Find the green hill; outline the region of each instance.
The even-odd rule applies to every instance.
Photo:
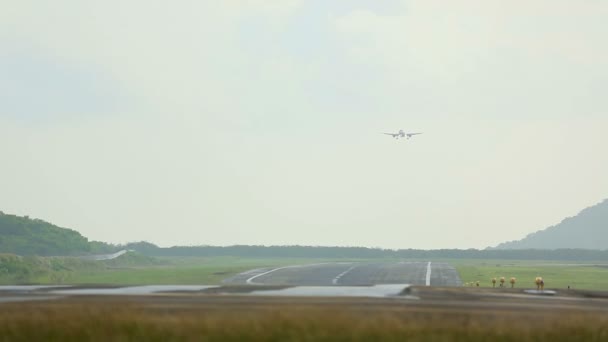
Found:
[[[498,245],[495,249],[549,249],[572,248],[585,249],[608,250],[608,199],[600,203],[582,210],[578,215],[564,219],[561,223],[543,230],[532,233],[520,240],[507,242]]]
[[[90,242],[78,232],[73,230],[59,227],[39,219],[32,219],[27,216],[23,217],[1,213],[0,211],[0,253],[8,253],[26,256],[32,255],[45,256],[65,256],[90,254],[110,252],[114,250],[113,246],[99,242]]]

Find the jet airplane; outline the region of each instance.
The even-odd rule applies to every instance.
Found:
[[[382,134],[391,135],[394,139],[405,138],[410,139],[412,136],[422,134],[421,132],[409,133],[404,132],[403,130],[399,130],[399,132],[395,133],[384,133]]]

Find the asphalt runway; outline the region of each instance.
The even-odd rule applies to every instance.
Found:
[[[456,270],[451,266],[445,263],[427,262],[405,262],[356,263],[351,262],[337,263],[325,263],[305,265],[299,265],[268,269],[251,270],[226,280],[225,283],[234,284],[279,285],[302,286],[363,286],[383,284],[403,284],[429,286],[461,286],[462,283]]]
[[[223,286],[215,285],[153,285],[129,286],[0,286],[0,303],[57,299],[73,296],[131,296],[152,295],[166,293],[196,293],[215,294],[238,293],[242,295],[262,296],[355,297],[388,297],[401,296],[405,290],[412,286],[461,287],[461,281],[456,270],[446,263],[424,262],[403,262],[334,262],[287,266],[276,268],[251,270],[225,280]]]

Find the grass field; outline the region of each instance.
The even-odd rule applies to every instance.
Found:
[[[7,255],[0,255],[0,284],[122,284],[126,285],[139,284],[195,284],[216,285],[225,279],[250,269],[335,261],[330,259],[213,257],[177,257],[151,258],[136,254],[129,253],[115,260],[107,261],[87,261],[74,258],[47,258],[29,257],[23,258]],[[569,286],[573,289],[608,290],[608,262],[582,263],[530,260],[474,260],[454,259],[452,260],[436,260],[452,264],[456,268],[464,284],[479,281],[481,287],[492,287],[491,277],[517,278],[516,287],[533,288],[536,276],[544,277],[546,288],[564,289]],[[393,262],[398,260],[350,260],[341,259],[338,261],[380,262],[384,261]]]
[[[237,298],[165,297],[154,296],[145,298],[125,299],[121,297],[73,299],[59,301],[4,304],[0,313],[0,341],[259,341],[505,341],[606,341],[608,337],[608,316],[578,309],[542,310],[532,307],[528,310],[512,310],[508,306],[501,310],[480,306],[481,310],[454,306],[444,307],[415,302],[410,304],[400,301],[369,299],[350,300],[279,299]]]
[[[214,258],[194,258],[177,260],[166,259],[164,264],[160,266],[155,266],[105,269],[101,270],[80,270],[65,278],[65,283],[86,284],[206,284],[210,285],[219,284],[223,279],[251,269],[256,268],[323,262],[329,260],[311,259],[280,259],[276,258],[262,259],[233,258],[229,257],[216,257]],[[461,277],[463,283],[480,281],[480,286],[492,287],[491,279],[504,276],[508,281],[511,276],[517,278],[515,287],[522,287],[531,288],[535,286],[534,280],[538,275],[544,278],[546,288],[556,288],[565,289],[569,286],[573,289],[608,290],[608,267],[551,263],[540,261],[519,261],[514,263],[494,262],[471,260],[451,260],[447,262],[455,266]]]
[[[201,285],[213,285],[220,284],[222,280],[251,269],[331,261],[326,259],[280,258],[203,257],[176,257],[152,258],[130,253],[113,260],[107,261],[93,261],[68,258],[19,257],[12,255],[0,255],[0,284],[118,284],[122,285],[149,284],[159,285],[166,284]]]
[[[545,288],[565,289],[569,286],[573,289],[608,290],[608,262],[586,263],[577,263],[569,262],[528,260],[524,261],[486,260],[449,260],[451,264],[457,268],[463,283],[480,282],[480,286],[487,287],[492,287],[491,278],[506,277],[506,284],[509,288],[508,280],[512,277],[516,278],[516,287],[530,288],[535,287],[534,281],[536,277],[541,276],[545,283]]]
[[[246,258],[227,257],[184,257],[180,258],[159,258],[161,265],[150,267],[138,267],[106,269],[101,272],[96,270],[90,271],[82,270],[73,274],[69,279],[69,283],[82,284],[170,284],[197,285],[201,284],[210,285],[220,284],[222,280],[251,269],[320,262],[322,261],[317,259]]]

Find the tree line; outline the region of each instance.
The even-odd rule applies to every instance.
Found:
[[[247,245],[223,246],[186,246],[160,247],[148,242],[137,242],[124,245],[116,245],[95,241],[90,241],[74,230],[59,227],[42,220],[0,213],[0,253],[7,253],[25,256],[73,256],[112,253],[122,249],[131,249],[148,256],[194,256],[203,257],[224,256],[270,258],[325,258],[374,259],[391,258],[414,259],[500,259],[523,260],[561,260],[584,261],[608,261],[608,250],[566,249],[547,250],[533,249],[510,250],[488,249],[483,250],[471,249],[440,249],[436,250],[368,248],[364,247],[334,247],[293,245],[289,246],[269,246]]]
[[[340,258],[363,259],[398,258],[409,259],[500,259],[523,260],[561,260],[584,261],[597,261],[608,260],[608,250],[563,249],[551,250],[539,250],[535,249],[515,250],[442,249],[432,250],[408,249],[389,249],[358,247],[334,247],[312,246],[258,246],[246,245],[224,246],[177,246],[162,248],[148,242],[127,243],[126,248],[132,249],[149,256],[196,256],[203,257],[224,256],[274,258]]]

